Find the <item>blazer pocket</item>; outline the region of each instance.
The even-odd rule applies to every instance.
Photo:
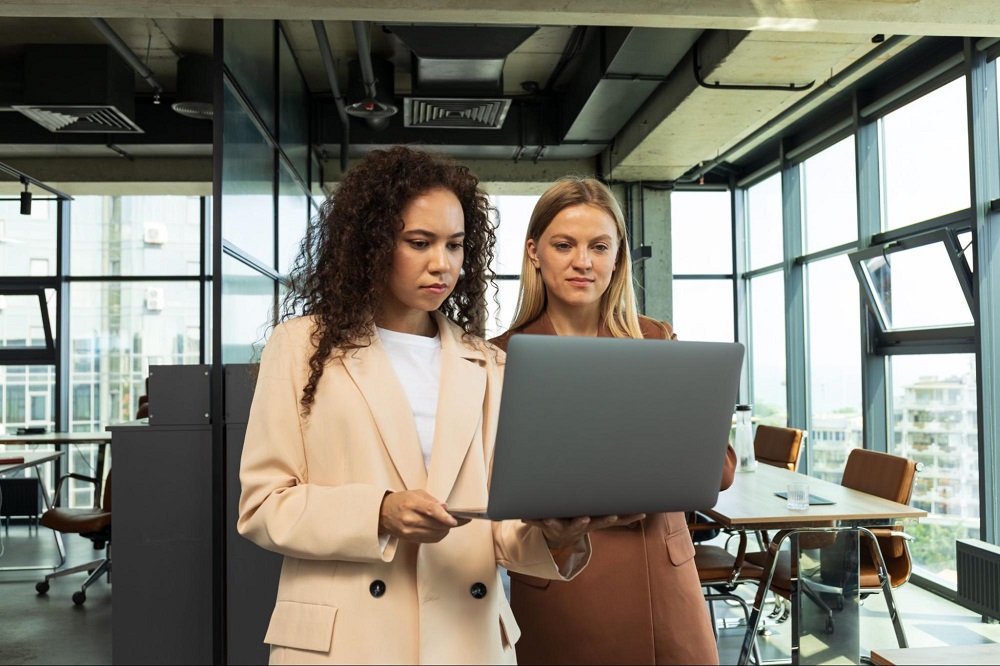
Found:
[[[512,611],[505,599],[501,599],[500,604],[500,621],[502,637],[506,647],[513,647],[519,639],[521,635],[521,631],[515,619]]]
[[[273,611],[264,642],[268,644],[312,651],[329,652],[338,608],[330,606],[289,601],[278,601]]]
[[[675,566],[679,566],[694,558],[695,554],[694,546],[686,529],[672,534],[665,539],[666,547],[671,563]]]
[[[510,571],[507,571],[512,582],[522,583],[535,588],[544,589],[550,585],[551,580]]]

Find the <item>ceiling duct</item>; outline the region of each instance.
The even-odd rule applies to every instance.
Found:
[[[387,27],[412,50],[412,96],[404,98],[404,126],[461,129],[500,129],[512,101],[504,97],[503,71],[507,56],[537,31],[537,27],[529,26],[409,25],[394,24]]]
[[[213,113],[213,87],[214,83],[213,70],[213,57],[203,55],[186,55],[179,59],[177,66],[177,88],[175,102],[171,105],[174,111],[186,117],[197,119],[212,119]]]
[[[143,133],[134,120],[134,72],[111,47],[103,45],[26,45],[24,52],[24,70],[23,103],[12,105],[14,109],[54,133]]]

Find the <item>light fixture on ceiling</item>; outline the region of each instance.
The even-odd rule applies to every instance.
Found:
[[[28,180],[22,177],[21,181],[24,185],[25,189],[20,194],[20,215],[31,215],[32,195],[28,188]]]

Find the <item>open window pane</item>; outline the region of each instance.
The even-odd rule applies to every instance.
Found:
[[[879,249],[858,254],[864,278],[871,291],[879,315],[886,331],[973,325],[973,316],[943,239],[899,250],[889,245],[880,253]]]
[[[954,588],[957,583],[955,556],[955,539],[978,538],[980,533],[977,399],[975,357],[972,353],[940,355],[895,356],[890,358],[892,414],[893,428],[889,452],[924,464],[917,474],[911,504],[928,512],[929,516],[906,530],[915,537],[911,549],[917,572]]]
[[[0,294],[0,348],[12,350],[21,349],[43,350],[48,347],[41,304],[37,293],[23,294]],[[54,315],[55,301],[55,290],[47,289],[43,291],[46,301],[45,308],[49,318],[50,334],[55,335]]]
[[[733,285],[731,280],[675,280],[673,284],[673,319],[672,324],[680,339],[691,341],[703,341],[734,342],[734,330]]]
[[[672,270],[674,274],[732,274],[732,249],[731,196],[729,192],[673,192],[670,197],[671,217]]]

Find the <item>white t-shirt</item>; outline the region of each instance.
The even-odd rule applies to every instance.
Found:
[[[432,338],[418,335],[408,334],[377,328],[378,334],[410,404],[425,463],[425,467],[429,470],[435,427],[440,380],[441,360],[441,344],[440,333]]]

